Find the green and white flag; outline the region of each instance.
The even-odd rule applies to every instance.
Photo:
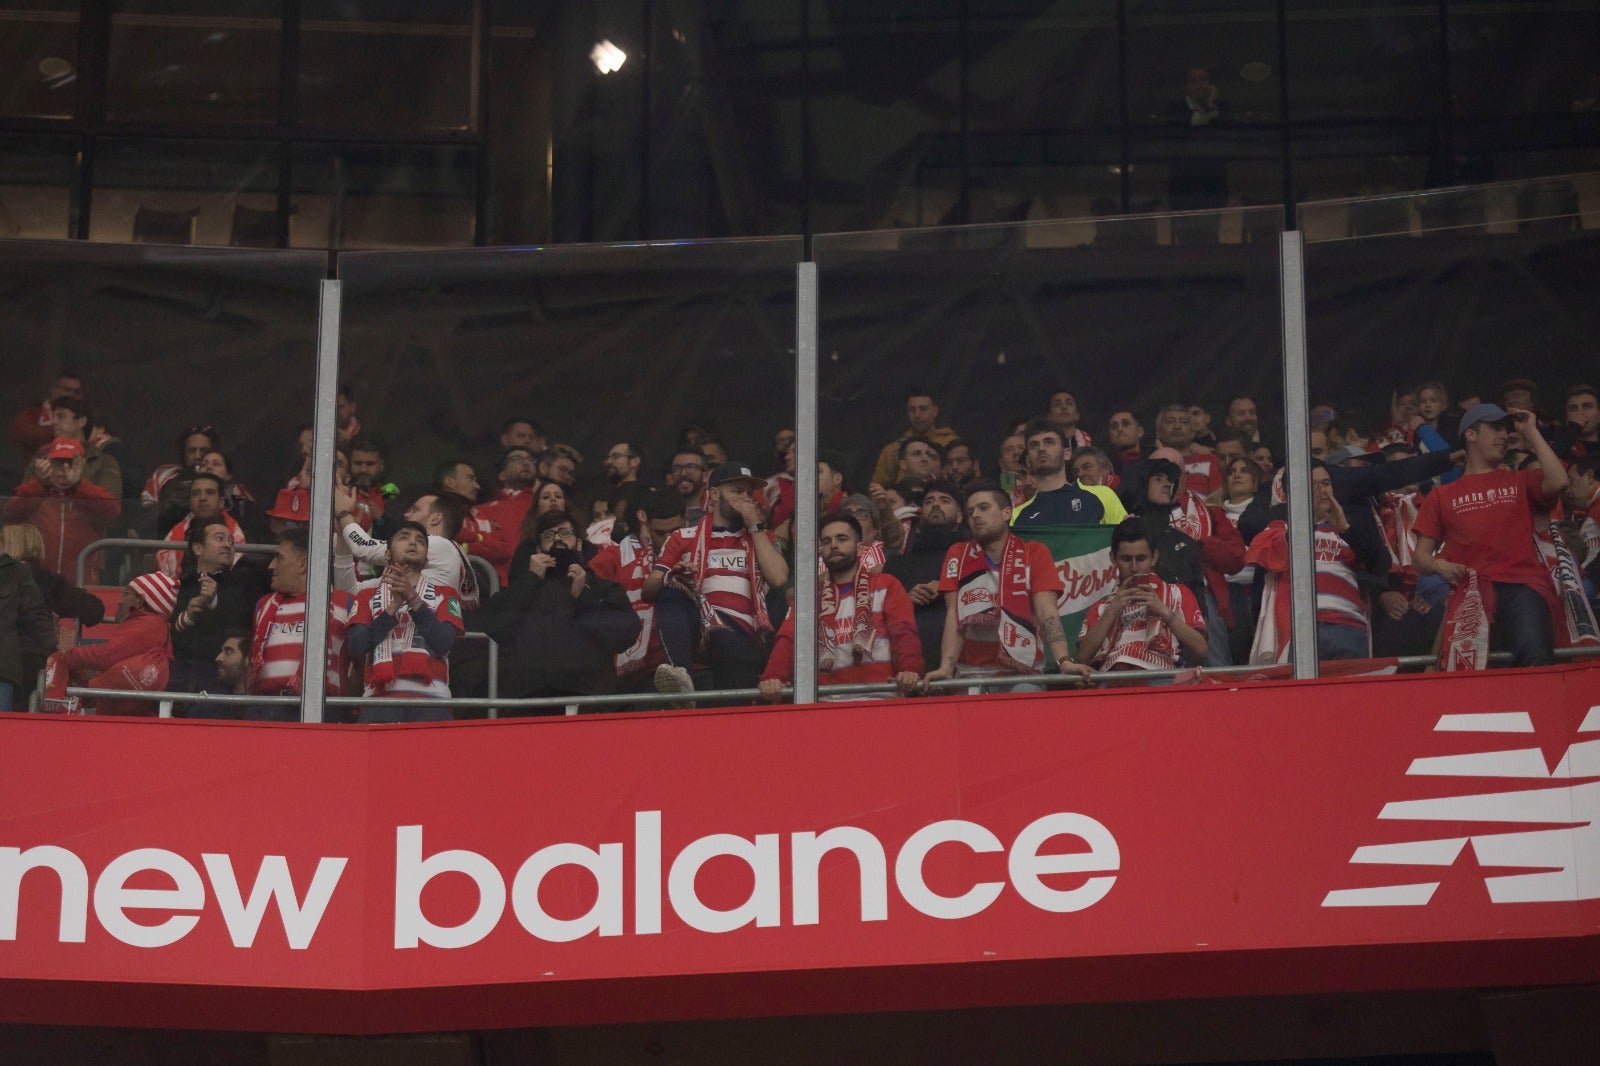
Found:
[[[1012,529],[1024,540],[1037,542],[1046,546],[1055,562],[1064,590],[1060,595],[1059,613],[1069,646],[1075,656],[1078,633],[1090,607],[1111,592],[1117,580],[1110,549],[1113,527],[1099,524],[1034,527],[1023,530]]]

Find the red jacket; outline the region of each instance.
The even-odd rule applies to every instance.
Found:
[[[26,408],[15,417],[9,429],[9,439],[30,460],[42,445],[50,442],[56,435],[52,412],[48,402]]]
[[[899,672],[922,672],[924,665],[920,638],[915,621],[913,604],[898,580],[880,570],[857,574],[857,580],[869,581],[875,599],[881,598],[882,604],[873,621],[874,655],[862,663],[836,666],[833,670],[819,671],[818,684],[872,683],[889,681]],[[794,617],[791,611],[778,631],[769,659],[761,676],[762,680],[776,679],[788,683],[794,678]],[[840,595],[841,605],[850,595]],[[819,626],[827,623],[819,619]]]
[[[76,570],[77,556],[87,544],[105,535],[105,530],[120,514],[121,501],[99,486],[83,480],[61,493],[30,476],[14,492],[4,509],[4,521],[32,524],[40,531],[45,549],[43,566],[77,584]],[[99,576],[99,558],[91,557],[86,563],[83,584],[96,584]]]
[[[494,566],[502,587],[509,585],[509,566],[520,539],[521,527],[535,497],[531,489],[514,490],[500,489],[494,499],[474,506],[458,538],[469,553],[485,560]]]
[[[146,610],[136,610],[121,623],[106,628],[107,638],[99,642],[75,646],[60,654],[61,663],[68,671],[72,684],[81,684],[92,674],[98,674],[129,658],[164,649],[170,654],[170,637],[167,622],[164,618]],[[96,635],[103,631],[96,629]]]

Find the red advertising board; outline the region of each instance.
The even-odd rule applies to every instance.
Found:
[[[368,1032],[996,1004],[1600,981],[1600,669],[1535,671],[540,720],[365,728],[5,716],[0,731],[8,772],[0,783],[0,1021]]]

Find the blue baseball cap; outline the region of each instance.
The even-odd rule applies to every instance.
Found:
[[[1470,428],[1483,423],[1490,423],[1509,422],[1511,418],[1510,414],[1501,406],[1491,403],[1480,403],[1467,410],[1462,417],[1459,427],[1458,433],[1462,435]]]

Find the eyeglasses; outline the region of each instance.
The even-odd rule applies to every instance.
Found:
[[[549,546],[559,541],[563,541],[576,544],[576,534],[570,527],[545,531],[540,538],[541,545]]]
[[[704,471],[704,465],[696,463],[688,463],[686,464],[674,464],[670,469],[671,473],[692,472]]]

